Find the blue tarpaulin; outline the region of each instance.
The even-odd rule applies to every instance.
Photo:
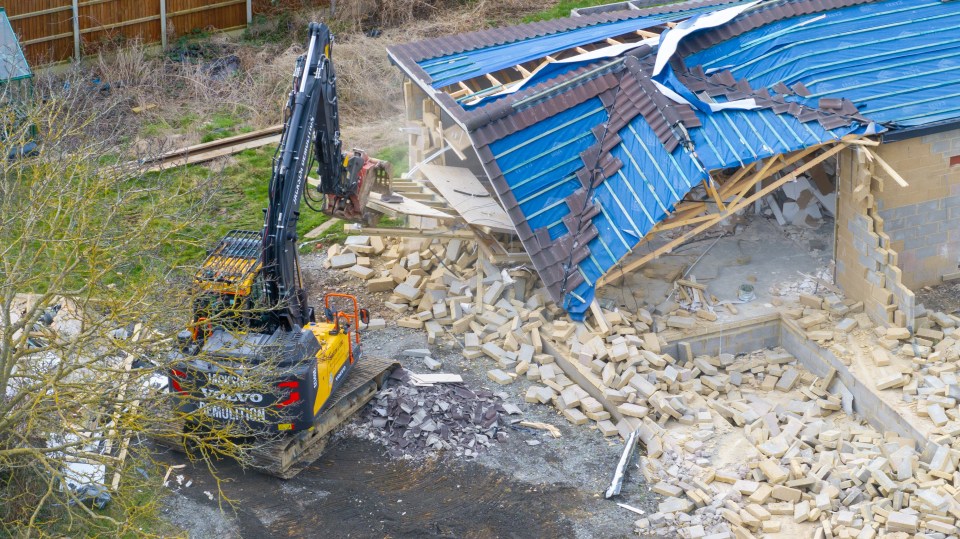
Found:
[[[702,65],[705,70],[728,69],[738,78],[746,78],[754,88],[770,88],[780,81],[789,86],[801,81],[813,94],[805,99],[795,98],[814,106],[820,98],[847,98],[857,105],[861,114],[875,121],[914,126],[960,117],[960,4],[937,0],[898,0],[867,4],[788,19],[751,31],[685,58],[688,67]]]
[[[654,102],[648,88],[645,112],[637,113],[616,134],[620,141],[608,152],[620,167],[588,193],[598,213],[590,219],[598,234],[587,244],[589,253],[571,269],[563,260],[563,305],[574,319],[581,319],[594,297],[595,282],[619,263],[690,191],[709,178],[710,171],[750,165],[768,157],[839,140],[845,136],[876,133],[878,121],[891,128],[923,125],[960,116],[960,3],[935,0],[885,0],[768,23],[681,59],[688,71],[699,65],[708,73],[725,70],[750,83],[737,110],[723,97],[689,91],[672,71],[685,66],[659,61],[664,70],[653,78],[661,94]],[[569,239],[570,216],[584,210],[569,207],[583,185],[576,174],[584,168],[584,151],[596,144],[610,112],[597,97],[577,97],[576,84],[568,84],[541,99],[585,100],[487,144],[524,219],[542,248],[546,230],[551,240]],[[558,51],[651,26],[674,17],[660,14],[653,18],[612,22],[418,62],[437,88],[529,61]],[[803,123],[794,113],[754,107],[751,91],[773,87],[802,83],[812,95],[788,94],[784,98],[810,107]],[[659,136],[647,120],[663,98],[690,104],[700,125],[669,125],[680,144],[665,146],[663,122],[658,120]],[[562,77],[573,69],[605,65],[615,59],[590,57],[548,64],[525,83],[529,87]],[[827,130],[820,122],[820,98],[849,99],[859,110],[859,115],[846,113],[842,127]],[[461,100],[463,111],[478,110],[507,95],[491,95],[479,101]],[[579,275],[576,286],[566,284],[570,274]],[[673,46],[660,48],[672,57]],[[522,108],[539,106],[527,101]],[[751,9],[767,9],[765,3]]]
[[[425,60],[417,63],[433,80],[431,84],[435,88],[439,88],[533,60],[564,50],[658,25],[666,21],[658,18],[638,18],[594,25],[581,28],[562,33],[547,35],[515,42]]]

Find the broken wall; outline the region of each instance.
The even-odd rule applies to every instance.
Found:
[[[960,265],[960,128],[949,131],[882,145],[876,152],[909,183],[909,187],[902,187],[888,180],[883,191],[875,194],[880,216],[884,219],[884,231],[890,236],[892,248],[899,253],[899,266],[903,273],[903,284],[915,290],[940,283],[943,275],[957,272]],[[951,167],[951,159],[957,162]]]
[[[899,256],[885,230],[885,223],[879,211],[876,195],[881,195],[895,183],[882,177],[871,148],[856,146],[842,152],[838,157],[837,184],[838,193],[835,254],[837,283],[848,297],[863,302],[865,311],[875,322],[903,327],[912,326],[915,315],[915,298],[912,290],[903,284],[901,270],[898,266]]]
[[[481,163],[467,133],[423,90],[407,78],[404,82],[405,117],[406,123],[404,130],[408,135],[409,162],[411,169],[431,156],[445,146],[449,146],[450,150],[429,161],[434,164],[467,168],[485,184],[489,183]]]

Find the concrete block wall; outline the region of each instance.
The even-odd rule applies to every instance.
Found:
[[[912,327],[915,316],[915,297],[910,288],[903,283],[903,274],[898,266],[899,255],[886,231],[886,222],[877,206],[876,197],[895,182],[878,175],[879,166],[864,149],[856,147],[840,153],[838,165],[838,205],[835,256],[837,268],[836,282],[848,297],[863,302],[865,311],[877,323]]]
[[[781,346],[792,355],[808,370],[816,376],[826,376],[832,368],[836,374],[834,383],[841,383],[853,395],[852,404],[853,410],[881,432],[892,431],[902,437],[914,439],[921,451],[929,442],[926,434],[910,421],[881,399],[874,388],[873,379],[861,379],[854,375],[847,366],[828,349],[820,347],[817,343],[807,339],[804,331],[791,321],[784,320],[781,325]]]
[[[700,334],[688,335],[678,341],[669,343],[662,351],[677,359],[682,357],[679,348],[679,342],[690,343],[693,356],[708,355],[714,356],[724,353],[737,355],[749,353],[767,348],[773,348],[780,345],[780,315],[775,313],[758,319],[754,319],[724,324],[719,327],[714,327]]]
[[[902,271],[904,284],[913,289],[940,283],[942,275],[957,272],[960,267],[960,164],[950,166],[951,157],[960,157],[960,129],[882,145],[876,152],[909,182],[909,187],[904,188],[891,181],[885,181],[883,191],[874,194],[879,212],[884,221],[884,231],[889,235],[892,248],[899,253],[899,267]]]

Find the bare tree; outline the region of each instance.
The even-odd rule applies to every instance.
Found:
[[[143,521],[156,515],[156,493],[166,467],[154,462],[151,439],[186,442],[197,449],[196,456],[230,456],[244,459],[245,445],[235,441],[238,431],[231,426],[178,412],[164,388],[166,374],[176,367],[176,333],[190,324],[195,293],[189,285],[192,268],[171,266],[169,259],[185,250],[196,251],[208,238],[193,236],[197,219],[201,220],[217,179],[171,172],[143,174],[136,167],[120,166],[131,129],[117,112],[124,100],[86,87],[78,79],[67,85],[62,81],[42,87],[28,100],[0,100],[0,334],[0,535],[87,533],[102,535],[143,535]],[[183,422],[201,423],[203,427],[183,434]]]

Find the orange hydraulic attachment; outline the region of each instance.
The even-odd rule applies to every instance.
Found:
[[[360,345],[359,323],[369,324],[369,313],[367,309],[361,309],[355,296],[346,294],[336,293],[327,293],[324,297],[324,307],[328,323],[333,323],[334,327],[330,333],[335,334],[342,332],[349,333],[352,326],[355,344]],[[353,303],[353,313],[346,311],[333,311],[331,308],[331,298],[341,298]],[[353,347],[351,347],[350,362],[354,362],[354,356]],[[345,322],[343,329],[341,326],[341,319]]]

